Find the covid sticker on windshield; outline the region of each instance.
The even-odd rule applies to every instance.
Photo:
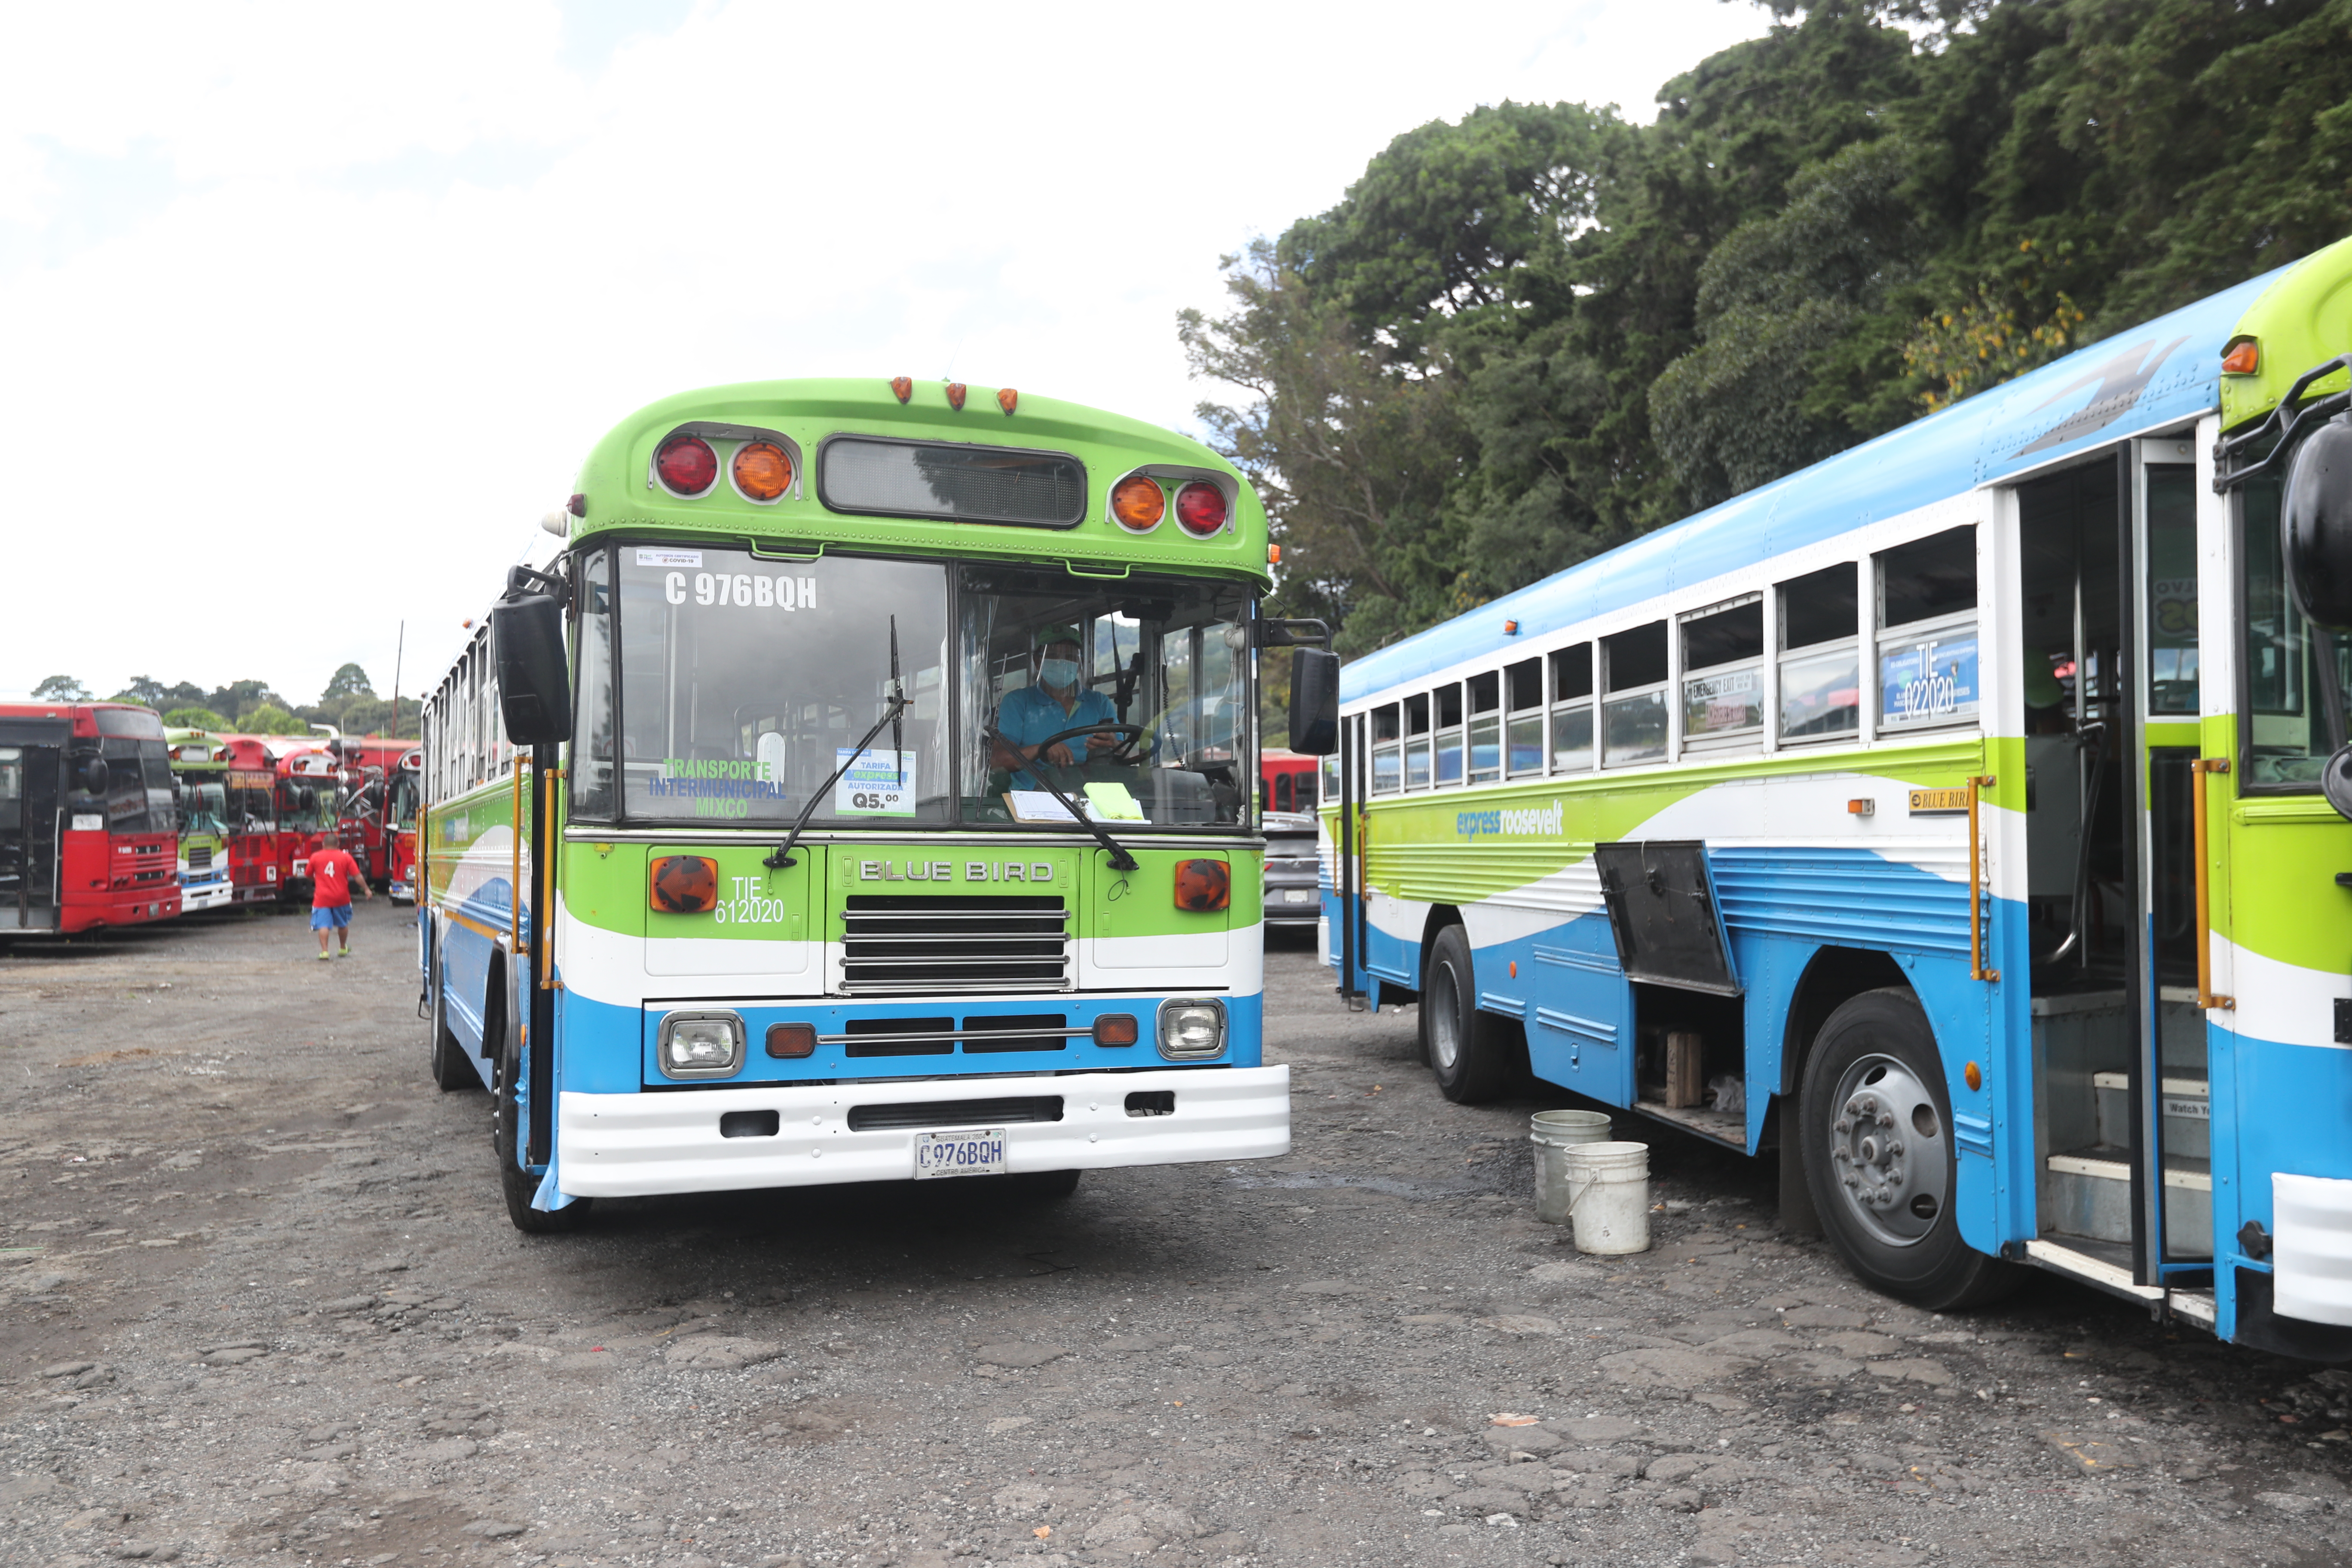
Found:
[[[636,550],[635,562],[638,566],[676,567],[700,569],[705,562],[703,552],[698,550],[641,548]]]
[[[868,748],[852,763],[853,748],[837,748],[835,763],[845,768],[835,784],[834,807],[835,816],[881,815],[911,816],[916,814],[918,752]]]

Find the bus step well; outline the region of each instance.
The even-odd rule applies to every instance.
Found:
[[[2046,1233],[2127,1245],[2131,1238],[2128,1074],[2103,1070],[2093,1076],[2096,1138],[2094,1142],[2052,1152],[2045,1161],[2042,1229]],[[2208,1082],[2203,1079],[2167,1073],[2162,1084],[2165,1205],[2168,1237],[2175,1257],[2210,1257],[2212,1222]]]

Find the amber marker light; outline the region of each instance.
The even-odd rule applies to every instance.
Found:
[[[945,387],[948,403],[953,410],[961,411],[965,405],[968,389],[965,384],[950,382]]]
[[[1110,506],[1113,517],[1123,527],[1134,532],[1148,531],[1159,524],[1166,511],[1166,497],[1160,485],[1148,476],[1138,474],[1122,479],[1112,490]]]
[[[1270,543],[1268,547],[1268,564],[1279,564],[1282,557],[1282,546],[1278,543]]]
[[[2260,364],[2260,353],[2258,340],[2248,338],[2230,346],[2222,357],[2220,368],[2223,374],[2241,375],[2258,374]]]
[[[733,457],[731,468],[735,485],[748,499],[763,503],[775,500],[789,490],[794,476],[791,456],[774,442],[751,441],[740,447]]]
[[[1132,1015],[1113,1014],[1098,1016],[1093,1026],[1092,1037],[1095,1044],[1103,1047],[1130,1047],[1135,1045],[1139,1037],[1139,1020]]]
[[[1017,389],[1003,388],[996,394],[996,400],[1003,413],[1009,416],[1015,413],[1018,402]]]
[[[888,385],[898,401],[903,405],[909,401],[913,385],[910,376],[899,375],[890,379]]]
[[[1213,535],[1224,527],[1229,514],[1229,509],[1223,489],[1206,481],[1194,480],[1182,487],[1176,497],[1176,514],[1180,526],[1195,538],[1204,538]]]
[[[715,907],[718,887],[718,866],[713,858],[681,855],[656,858],[649,870],[649,908],[659,912],[688,913],[708,912]]]
[[[817,1041],[814,1026],[805,1022],[788,1022],[771,1025],[766,1032],[766,1053],[772,1058],[790,1059],[804,1058],[813,1056]]]
[[[1198,858],[1179,861],[1175,868],[1173,895],[1176,907],[1196,912],[1213,912],[1228,909],[1231,899],[1231,872],[1225,861]]]

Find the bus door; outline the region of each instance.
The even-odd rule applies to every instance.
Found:
[[[65,725],[0,721],[0,930],[51,930],[57,926],[57,855],[59,826],[58,784],[62,763]]]
[[[2194,800],[2200,773],[2199,605],[2228,604],[2228,595],[2200,595],[2196,467],[2191,439],[2137,441],[2017,489],[2027,821],[2027,898],[2038,1236],[2139,1286],[2206,1284],[2212,1237],[2205,1029],[2197,1001]]]

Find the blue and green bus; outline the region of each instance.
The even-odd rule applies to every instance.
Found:
[[[904,379],[745,384],[677,395],[635,414],[598,443],[550,529],[562,542],[543,568],[522,568],[425,706],[417,902],[435,1078],[444,1089],[490,1089],[509,1215],[523,1230],[560,1229],[595,1198],[949,1176],[1001,1177],[1006,1188],[1066,1194],[1087,1168],[1281,1155],[1289,1145],[1287,1068],[1265,1062],[1255,651],[1317,630],[1258,615],[1269,581],[1265,514],[1238,471],[1198,443],[1146,424],[1045,397]],[[1307,729],[1333,731],[1337,661],[1304,647]]]
[[[2116,336],[1349,664],[1325,817],[1324,952],[1348,991],[1417,1006],[1427,1059],[1449,1096],[1475,1100],[1532,1077],[1747,1152],[1777,1152],[1790,1218],[1816,1217],[1855,1273],[1878,1289],[1938,1309],[1988,1299],[2031,1265],[2058,1271],[2247,1343],[2330,1360],[2352,1357],[2352,841],[2346,725],[2340,521],[2347,352],[2352,349],[2352,241]]]

